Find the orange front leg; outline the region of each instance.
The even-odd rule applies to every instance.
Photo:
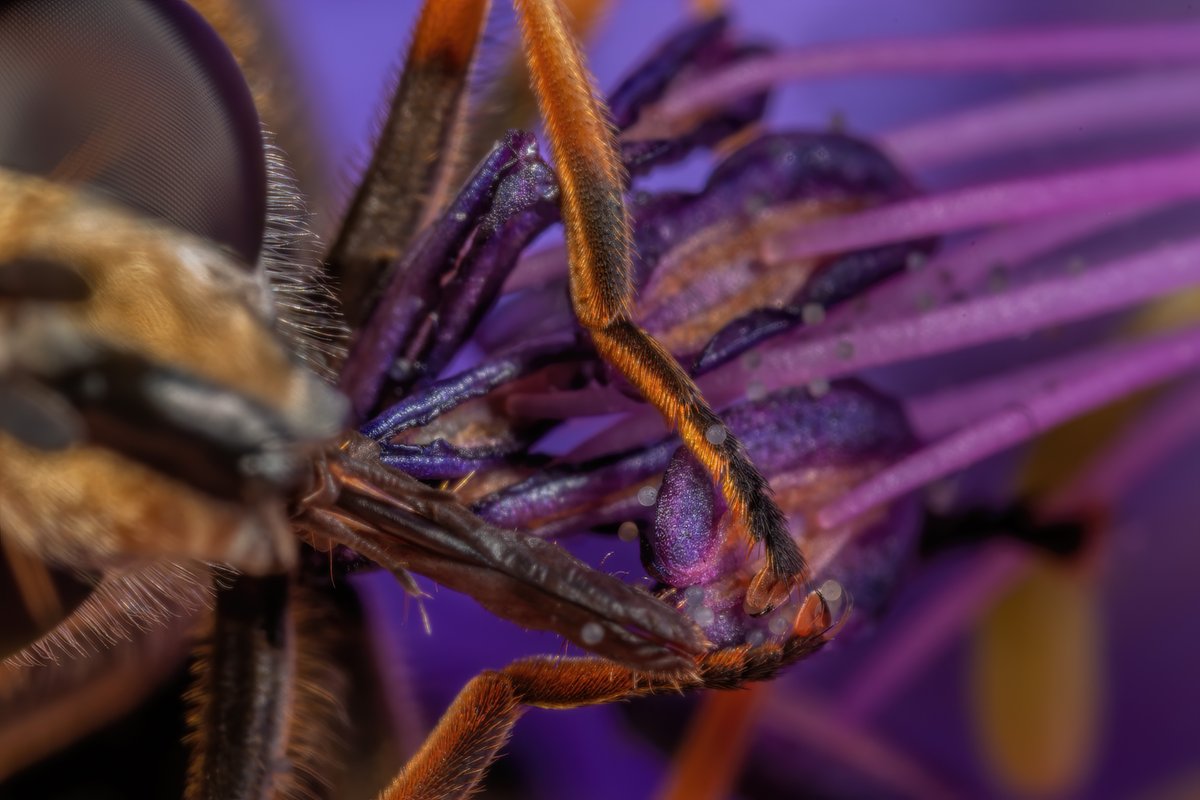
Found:
[[[768,680],[786,666],[815,652],[827,642],[837,626],[819,593],[810,593],[797,615],[790,638],[753,647],[746,645],[713,651],[699,658],[692,669],[669,671],[639,671],[597,658],[568,658],[534,657],[517,661],[497,672],[486,672],[473,679],[457,697],[420,750],[381,796],[379,800],[450,800],[468,796],[475,791],[526,707],[565,709],[699,689],[733,689],[750,682]]]
[[[632,261],[629,215],[624,201],[625,173],[618,156],[613,129],[558,0],[516,0],[525,50],[558,172],[570,268],[570,286],[576,317],[589,331],[599,354],[617,369],[678,429],[684,442],[719,483],[727,501],[753,540],[765,543],[767,564],[750,586],[746,605],[754,614],[766,613],[785,601],[795,582],[807,584],[808,570],[766,482],[749,459],[743,447],[708,405],[689,376],[660,344],[632,321],[630,310]]]

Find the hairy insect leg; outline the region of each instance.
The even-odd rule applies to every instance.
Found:
[[[827,641],[832,623],[828,609],[818,592],[809,595],[796,618],[793,636],[781,642],[716,650],[700,657],[691,669],[672,671],[640,671],[598,659],[537,657],[520,660],[497,672],[486,672],[473,679],[454,701],[423,746],[381,796],[379,800],[447,800],[468,796],[475,790],[526,707],[565,709],[698,689],[734,689],[746,683],[770,679],[784,667],[816,651]]]
[[[590,331],[597,348],[668,420],[679,427],[683,440],[720,484],[729,503],[753,540],[765,543],[767,563],[750,587],[746,606],[755,613],[765,613],[784,602],[795,581],[807,581],[807,567],[762,476],[705,401],[688,375],[657,341],[631,321],[632,254],[629,215],[624,200],[625,173],[618,156],[611,123],[598,99],[581,53],[569,35],[558,0],[519,0],[516,4],[521,21],[524,44],[559,173],[562,209],[569,256],[572,300],[578,320]]]
[[[591,651],[643,669],[680,669],[705,646],[697,628],[667,605],[643,591],[584,564],[553,543],[493,527],[470,512],[452,496],[370,462],[371,452],[331,453],[328,467],[341,487],[334,504],[301,509],[295,518],[297,526],[319,540],[345,545],[401,576],[410,571],[426,576],[451,589],[468,594],[494,613],[524,626],[554,631]]]
[[[489,0],[427,0],[423,7],[403,71],[375,152],[328,259],[332,272],[340,279],[343,306],[352,324],[361,324],[377,297],[382,277],[399,268],[399,258],[409,240],[441,211],[457,178],[457,156],[469,74],[490,4]]]
[[[527,129],[534,125],[537,119],[537,104],[530,85],[528,70],[519,50],[508,56],[508,62],[501,73],[489,77],[480,101],[471,108],[471,124],[466,147],[466,156],[469,163],[477,162],[506,130]],[[564,0],[574,35],[580,40],[587,42],[603,22],[613,2],[609,0]]]
[[[291,589],[287,575],[260,577],[239,576],[218,591],[214,625],[209,646],[196,661],[194,684],[188,693],[191,754],[185,796],[188,800],[222,800],[269,797],[281,777],[281,765],[285,764],[286,741],[294,675],[293,624],[289,602]]]
[[[154,563],[109,573],[59,624],[17,653],[0,655],[0,785],[16,773],[90,735],[133,710],[184,661],[190,644],[190,631],[208,595],[208,574],[172,565]],[[78,603],[78,585],[67,599]],[[5,620],[6,627],[15,622],[10,613]]]
[[[513,726],[522,713],[521,703],[511,682],[503,673],[488,672],[472,679],[455,700],[432,733],[388,788],[381,793],[380,800],[449,800],[470,795],[483,779],[487,770],[510,735]]]

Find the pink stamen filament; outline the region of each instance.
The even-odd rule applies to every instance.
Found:
[[[802,745],[850,767],[873,779],[901,796],[918,797],[939,800],[961,796],[917,763],[868,731],[838,718],[834,710],[826,707],[813,697],[790,691],[786,697],[778,696],[763,704],[762,723],[771,733]]]
[[[1183,63],[1200,63],[1200,24],[1173,23],[1119,28],[1051,28],[1035,30],[817,45],[745,61],[719,73],[682,86],[664,100],[655,116],[667,120],[685,119],[785,82],[863,74],[934,73],[961,74],[976,71],[1020,72],[1061,70],[1072,71]]]
[[[1200,117],[1200,105],[1191,101],[1200,94],[1200,73],[1189,71],[1181,73],[1159,74],[1108,81],[1047,93],[1031,98],[1020,98],[925,121],[884,136],[880,143],[912,172],[1032,145],[1044,146],[1048,141],[1069,141],[1085,136]],[[506,291],[512,291],[563,278],[566,261],[565,247],[552,245],[525,257],[504,286]]]
[[[1120,342],[1084,350],[1064,357],[1049,359],[1018,370],[1012,370],[999,375],[941,391],[911,398],[906,401],[907,416],[918,438],[923,441],[931,441],[968,426],[977,420],[1022,402],[1028,397],[1046,389],[1070,385],[1107,364],[1120,361],[1144,345],[1133,342]]]
[[[966,627],[1025,572],[1031,556],[1029,548],[1009,542],[995,542],[972,557],[971,563],[959,569],[950,582],[905,619],[898,620],[891,633],[876,646],[862,667],[847,680],[839,704],[841,718],[853,724],[863,724],[897,692],[901,690]]]
[[[1048,215],[1188,197],[1200,194],[1200,150],[1191,150],[1179,154],[980,185],[921,197],[803,226],[764,244],[767,260],[782,262],[832,253],[847,252],[863,248],[985,226],[1043,218]]]
[[[784,342],[763,347],[750,359],[742,357],[701,378],[698,384],[718,409],[738,400],[750,386],[765,392],[854,373],[862,369],[946,353],[1116,311],[1200,283],[1200,238],[1164,247],[1091,268],[1081,275],[1045,280],[1004,293],[950,305],[922,314],[883,321],[842,334],[828,334],[808,340]],[[620,422],[616,430],[602,432],[575,449],[572,458],[584,458],[626,449],[664,430],[659,419],[640,410]],[[582,401],[599,405],[604,400],[574,392],[556,398],[564,412]],[[595,394],[608,390],[588,390]]]
[[[1200,192],[1197,179],[1200,154],[1192,153],[954,190],[802,227],[766,245],[776,258],[841,251],[978,226],[1033,219],[1056,213],[1121,206],[1112,212],[1118,219],[1132,207],[1158,204]],[[950,126],[969,138],[977,131],[972,144],[964,144],[955,157],[967,158],[973,147],[991,148],[1007,141],[1000,125],[1009,124],[1008,134],[1019,128],[1028,136],[1062,134],[1086,125],[1087,119],[1076,119],[1074,112],[1091,114],[1094,122],[1118,123],[1122,117],[1136,117],[1142,111],[1189,113],[1195,104],[1182,102],[1191,90],[1200,88],[1200,75],[1191,71],[1147,92],[1158,83],[1143,77],[1112,82],[1071,92],[1073,105],[1061,110],[1053,102],[1059,95],[968,112],[959,117],[925,123],[912,131],[893,134],[892,142],[921,151],[924,140],[931,152],[953,152],[954,131],[943,133],[942,126]],[[507,284],[507,290],[540,285],[565,275],[565,255],[560,247],[549,247],[524,260]],[[1023,118],[1022,111],[1034,114],[1034,119]],[[1073,223],[1066,223],[1066,239]]]
[[[823,330],[837,330],[845,326],[892,319],[928,309],[951,300],[956,294],[974,290],[998,269],[1007,271],[1070,243],[1161,209],[1162,203],[1142,204],[1129,207],[1080,212],[1055,218],[1017,224],[981,234],[934,256],[916,270],[899,274],[871,288],[850,302],[844,303],[828,313],[822,323],[806,328],[806,332],[818,333]]]
[[[1158,124],[1182,125],[1186,121],[1200,119],[1200,105],[1194,102],[1200,95],[1200,72],[1190,71],[1129,76],[1039,94],[1033,97],[1020,97],[926,121],[885,135],[881,145],[910,170],[922,170],[1002,152],[1014,152],[1031,147],[1044,147],[1048,141],[1067,142],[1100,134],[1148,128]]]
[[[1088,467],[1046,504],[1045,511],[1049,516],[1065,516],[1091,505],[1115,505],[1156,467],[1172,454],[1200,438],[1200,381],[1193,380],[1153,403],[1136,417],[1106,448],[1104,453],[1092,460]]]
[[[563,281],[566,275],[567,253],[564,245],[556,244],[541,249],[521,258],[517,266],[505,282],[503,290],[507,292],[543,285],[549,281]]]
[[[700,384],[717,404],[730,402],[750,380],[757,380],[767,390],[848,374],[866,368],[950,352],[1112,312],[1200,283],[1200,239],[1192,239],[1094,267],[1079,275],[1044,280],[1004,293],[949,305],[918,315],[883,322],[838,335],[828,335],[808,341],[783,343],[763,349],[758,366],[750,368],[741,361],[733,362],[703,378]]]
[[[834,528],[931,482],[975,463],[991,455],[1028,440],[1048,429],[1119,398],[1174,377],[1200,364],[1200,327],[1149,340],[1140,347],[1132,348],[1122,361],[1092,372],[1071,385],[1049,388],[1035,394],[1016,407],[1000,411],[904,459],[864,482],[817,513],[818,523],[825,528]]]
[[[925,667],[996,598],[1023,576],[1032,562],[1033,550],[1007,542],[997,542],[984,550],[944,588],[926,602],[879,644],[861,669],[846,682],[840,705],[843,717],[861,725],[920,674]],[[1200,382],[1192,381],[1152,404],[1092,461],[1088,468],[1043,504],[1039,511],[1050,518],[1072,515],[1098,503],[1114,507],[1170,454],[1200,436]]]

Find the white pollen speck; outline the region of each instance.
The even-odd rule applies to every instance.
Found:
[[[654,505],[657,499],[658,491],[654,486],[644,486],[638,490],[637,497],[639,504],[645,507],[650,507]]]
[[[767,395],[767,390],[764,384],[757,381],[748,383],[746,390],[746,398],[751,401],[757,401],[762,399]]]
[[[465,212],[456,212],[453,216],[454,220],[460,222],[464,221],[468,218]]]
[[[742,357],[742,363],[745,368],[751,370],[759,368],[762,362],[762,356],[760,352],[754,351],[746,352]]]
[[[593,622],[589,622],[584,624],[581,630],[581,641],[588,646],[594,646],[600,643],[604,637],[604,630],[600,624]]]
[[[830,383],[827,379],[813,379],[808,383],[807,388],[809,393],[813,398],[818,399],[828,394],[831,388]]]
[[[685,600],[688,604],[698,604],[703,601],[705,594],[703,587],[699,586],[690,586],[683,593]]]
[[[639,534],[639,530],[637,524],[631,521],[625,521],[619,527],[617,533],[620,540],[627,542],[633,541],[637,539]]]
[[[827,603],[833,603],[841,600],[843,593],[843,589],[841,585],[838,581],[830,579],[823,582],[819,588],[820,593]]]
[[[707,626],[712,624],[715,620],[715,614],[710,608],[702,606],[695,611],[694,618],[697,623],[702,626]]]
[[[761,645],[766,641],[766,636],[761,629],[757,629],[750,631],[746,638],[746,643],[752,647],[756,647]]]
[[[953,479],[946,479],[932,483],[925,489],[925,500],[928,507],[936,513],[947,513],[954,504],[958,493],[957,484]]]
[[[818,325],[824,321],[826,313],[824,307],[817,303],[808,303],[803,306],[801,310],[802,319],[805,325]]]
[[[770,632],[774,635],[779,636],[783,636],[789,633],[792,626],[793,610],[789,607],[778,614],[771,619],[768,625]]]
[[[822,583],[818,590],[832,618],[835,620],[840,617],[847,600],[846,594],[842,585],[838,581],[830,579]]]
[[[715,423],[706,430],[705,435],[706,440],[711,444],[719,446],[724,443],[727,437],[727,430],[724,425],[720,423]]]

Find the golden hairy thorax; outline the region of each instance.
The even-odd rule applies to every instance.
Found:
[[[315,378],[295,365],[270,327],[267,289],[256,278],[212,245],[105,204],[86,192],[0,169],[0,263],[26,259],[70,265],[90,284],[91,297],[78,303],[0,305],[0,325],[12,351],[0,344],[0,360],[32,357],[21,345],[23,332],[53,320],[88,340],[179,369],[258,401],[306,431],[323,427],[322,395]],[[294,555],[279,501],[250,504],[223,503],[107,449],[80,444],[59,452],[36,451],[0,434],[0,532],[34,552],[65,562],[103,561],[113,554],[165,553],[231,562],[253,572],[287,565]]]
[[[186,557],[231,563],[249,572],[264,573],[287,567],[294,558],[294,539],[286,523],[281,503],[263,502],[250,505],[221,502],[104,448],[80,445],[54,454],[31,449],[0,433],[0,531],[22,547],[54,562],[85,566],[101,566],[115,559],[144,556]]]
[[[60,309],[90,337],[165,364],[170,364],[276,407],[285,406],[297,374],[289,356],[268,328],[266,287],[207,242],[181,234],[178,230],[144,221],[79,190],[0,170],[0,262],[27,259],[60,263],[77,270],[92,289],[90,300]]]

